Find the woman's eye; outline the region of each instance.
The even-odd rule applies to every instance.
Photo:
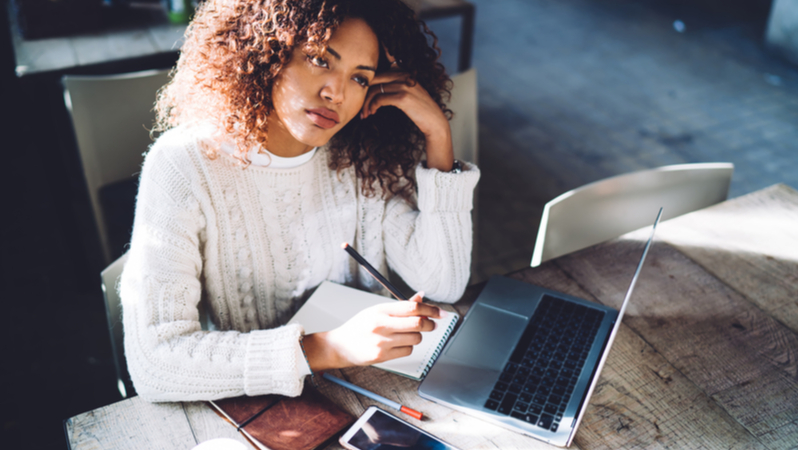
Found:
[[[320,57],[315,57],[309,56],[310,61],[316,66],[324,68],[328,68],[328,62],[324,59]]]
[[[367,87],[369,84],[368,78],[360,76],[357,76],[353,78],[357,83],[363,87]]]

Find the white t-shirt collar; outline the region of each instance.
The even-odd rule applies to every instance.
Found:
[[[275,155],[263,148],[259,153],[259,147],[252,147],[248,153],[248,158],[254,166],[266,167],[282,169],[287,169],[297,167],[311,160],[318,148],[316,147],[309,151],[301,155],[294,157],[283,157]],[[230,155],[234,155],[236,151],[235,146],[231,143],[225,143],[220,146],[221,150]]]

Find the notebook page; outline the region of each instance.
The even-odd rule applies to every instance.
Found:
[[[395,302],[395,300],[367,292],[326,281],[319,286],[315,292],[293,317],[289,322],[302,324],[307,334],[334,329],[341,325],[363,309],[378,304]],[[441,348],[458,318],[455,313],[449,313],[448,317],[441,319],[432,319],[438,325],[434,331],[422,333],[423,338],[421,343],[414,347],[412,355],[373,365],[380,368],[416,379],[421,378]]]

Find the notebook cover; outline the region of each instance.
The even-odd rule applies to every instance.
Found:
[[[211,407],[231,421],[238,427],[260,412],[260,414],[245,425],[240,431],[257,447],[275,450],[309,450],[317,448],[328,441],[354,422],[355,418],[326,397],[310,387],[306,387],[300,397],[285,397],[270,395],[224,399],[210,402]],[[264,411],[271,403],[278,401]]]

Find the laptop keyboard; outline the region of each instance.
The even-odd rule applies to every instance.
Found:
[[[545,294],[541,301],[485,404],[485,408],[516,418],[553,432],[557,430],[603,317],[600,311]]]

